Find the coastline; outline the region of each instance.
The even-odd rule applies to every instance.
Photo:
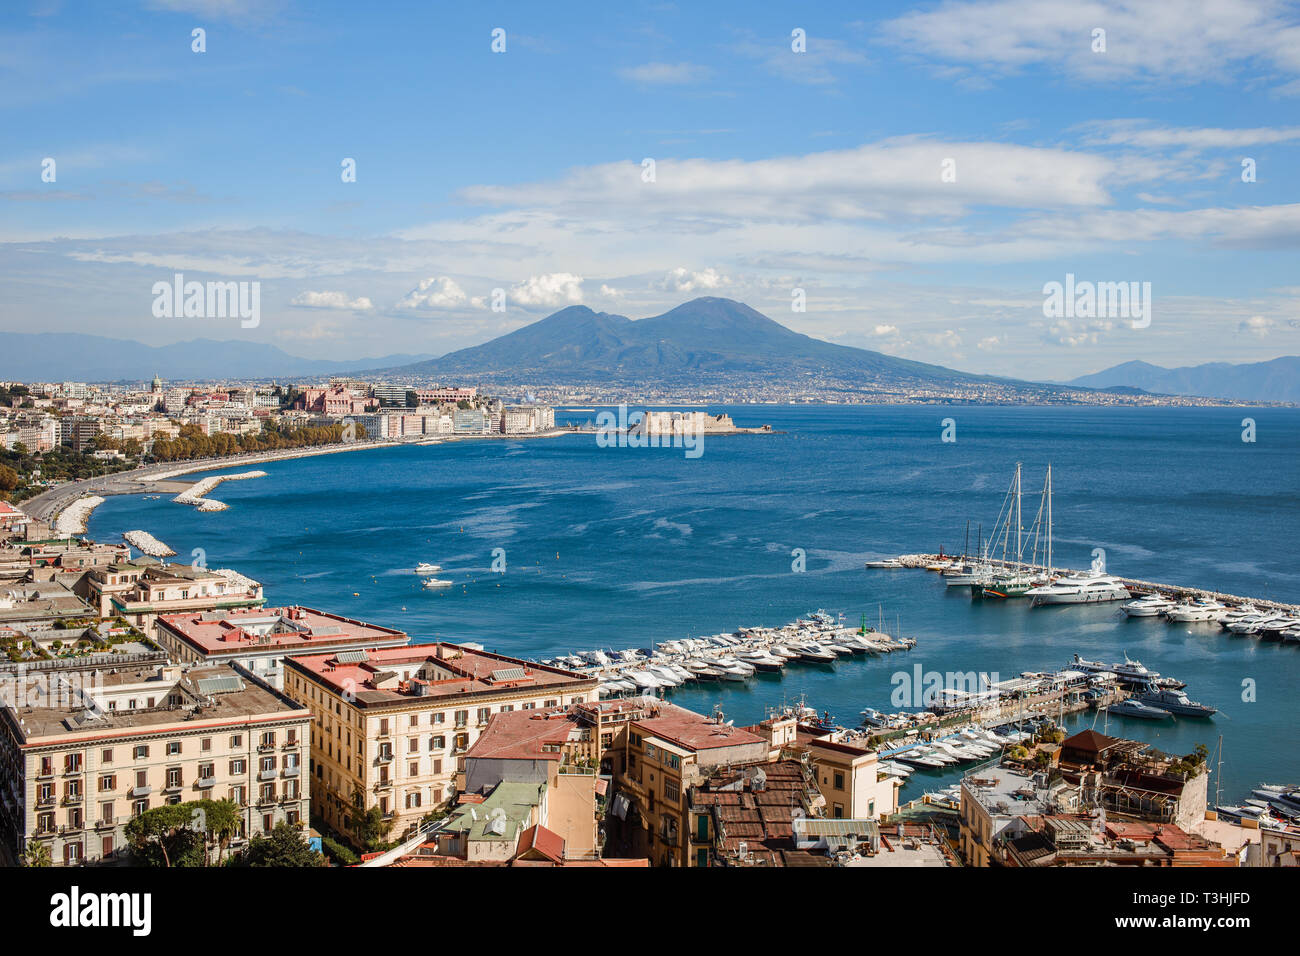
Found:
[[[407,439],[388,439],[246,453],[221,459],[204,459],[148,465],[129,471],[66,483],[50,489],[23,502],[23,510],[33,518],[52,522],[86,496],[101,497],[96,506],[109,496],[150,493],[177,493],[175,479],[187,474],[275,461],[412,445],[424,446],[466,440],[508,440],[550,438],[581,433],[565,428],[545,432],[514,435],[441,435]],[[170,487],[162,486],[163,481],[171,483]],[[84,533],[84,521],[81,530],[75,533]]]

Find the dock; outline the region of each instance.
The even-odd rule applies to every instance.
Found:
[[[1139,594],[1158,593],[1174,599],[1183,600],[1206,598],[1232,605],[1250,604],[1262,611],[1273,611],[1289,614],[1300,614],[1300,604],[1291,604],[1270,599],[1229,594],[1208,589],[1141,580],[1107,572],[1127,588]],[[928,554],[899,555],[897,559],[904,569],[925,568],[941,560],[961,560],[967,563],[979,562],[1002,570],[1021,571],[1030,574],[1053,574],[1058,576],[1085,573],[1059,567],[1050,569],[1045,566],[994,559],[982,560],[967,556]]]

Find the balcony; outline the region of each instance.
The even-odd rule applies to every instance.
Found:
[[[277,775],[277,771],[274,769],[260,771],[257,777],[258,781],[270,781],[276,779]]]
[[[381,751],[376,758],[376,762],[381,763],[386,763],[390,762],[394,759],[394,755],[391,751],[387,752]]]
[[[391,790],[393,786],[393,780],[380,780],[374,785],[373,790],[376,792],[387,790]]]
[[[291,741],[286,741],[282,748],[284,750],[296,750],[299,746],[299,740],[289,740]]]
[[[131,789],[128,795],[133,798],[138,798],[148,796],[153,793],[153,788],[149,784],[144,786],[138,786]]]
[[[297,778],[300,774],[300,766],[293,766],[291,767],[285,767],[282,772],[283,776],[287,778]]]
[[[117,824],[114,819],[110,818],[108,819],[101,819],[94,824],[94,828],[99,831],[101,831],[115,828]]]
[[[63,797],[62,802],[62,806],[77,806],[83,804],[84,796],[78,793],[76,794],[68,794]]]
[[[256,750],[260,753],[265,753],[272,752],[276,749],[274,744],[259,744]]]
[[[215,786],[216,781],[216,777],[201,777],[196,780],[195,785],[196,789],[203,790],[210,789]]]
[[[39,808],[55,807],[57,801],[55,795],[51,794],[44,796],[38,796],[36,800],[36,806]]]

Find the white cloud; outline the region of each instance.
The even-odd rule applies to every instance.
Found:
[[[1208,3],[1203,0],[1163,0],[1159,4],[1136,0],[1097,0],[1068,4],[1043,3],[1038,0],[948,0],[933,9],[910,12],[883,25],[883,36],[906,48],[966,69],[962,76],[1015,73],[1028,66],[1045,66],[1079,79],[1115,83],[1143,80],[1166,82],[1229,82],[1245,71],[1254,76],[1265,63],[1287,74],[1300,73],[1300,22],[1293,7],[1280,0],[1237,0],[1231,3]],[[1096,27],[1106,30],[1106,52],[1093,52],[1093,31]]]
[[[879,336],[886,336],[897,335],[899,331],[898,327],[888,324],[876,324],[873,330],[873,334]]]
[[[1263,316],[1255,315],[1241,322],[1238,327],[1239,331],[1265,338],[1276,325],[1275,321]]]
[[[713,290],[729,285],[731,281],[729,277],[719,274],[716,269],[710,267],[700,271],[690,271],[680,266],[669,271],[658,284],[658,288],[668,291],[686,293],[703,290]]]
[[[675,63],[652,62],[641,65],[620,69],[618,74],[627,80],[646,85],[680,85],[693,83],[707,78],[711,71],[705,67],[685,62]]]
[[[466,302],[467,296],[461,287],[452,279],[446,276],[426,278],[420,281],[418,286],[396,303],[395,308],[402,310],[414,310],[447,309],[459,306]]]
[[[519,304],[526,306],[554,306],[580,304],[583,299],[582,284],[584,280],[579,276],[566,272],[530,276],[527,280],[516,285],[511,289],[510,298]]]
[[[1148,149],[1164,149],[1174,147],[1184,147],[1196,150],[1225,149],[1300,141],[1300,127],[1215,128],[1211,127],[1177,127],[1157,125],[1148,120],[1124,119],[1097,121],[1081,124],[1079,128],[1084,132],[1084,142],[1093,145],[1122,145]]]
[[[622,298],[626,296],[626,292],[617,289],[606,284],[601,284],[599,291],[600,295],[611,298]]]
[[[345,292],[337,291],[303,291],[294,297],[289,303],[293,306],[308,308],[349,311],[371,311],[375,307],[368,297],[349,298]]]

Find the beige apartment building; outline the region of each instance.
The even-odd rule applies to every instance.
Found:
[[[311,715],[241,669],[222,664],[185,670],[169,665],[93,673],[73,701],[57,700],[54,706],[19,706],[0,709],[0,859],[11,866],[21,859],[31,839],[47,843],[54,866],[94,863],[119,859],[127,845],[124,828],[127,821],[153,807],[202,799],[232,799],[243,811],[241,839],[270,830],[278,821],[306,824],[309,819],[309,783],[305,771]]]
[[[152,636],[155,619],[160,615],[202,611],[224,611],[248,607],[259,607],[265,603],[262,585],[233,571],[212,569],[179,563],[162,563],[149,558],[130,563],[119,563],[93,569],[86,579],[87,599],[102,617],[121,617]]]
[[[301,606],[287,606],[275,608],[244,608],[225,611],[204,611],[159,616],[155,623],[155,640],[170,656],[172,661],[188,666],[200,663],[237,662],[277,690],[283,690],[283,658],[289,655],[326,654],[355,649],[372,649],[407,645],[410,639],[404,632]]]
[[[454,796],[458,761],[478,739],[494,713],[558,707],[595,699],[597,679],[484,651],[476,646],[436,643],[285,658],[284,693],[313,713],[310,737],[315,810],[325,822],[343,834],[349,833],[358,793],[362,811],[377,807],[392,827],[390,838],[406,835],[433,809],[444,805]]]

